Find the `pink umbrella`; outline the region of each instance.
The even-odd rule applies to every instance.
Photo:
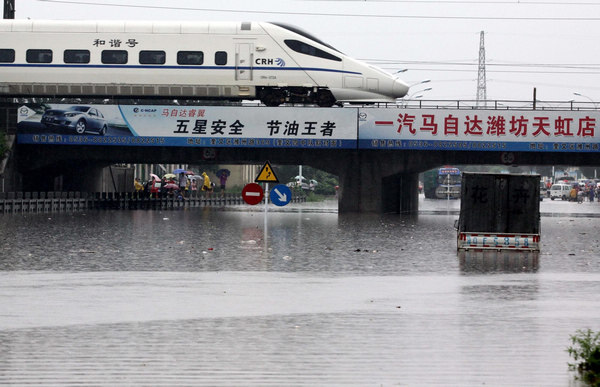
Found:
[[[150,174],[150,177],[154,180],[159,180],[159,181],[161,180],[160,177],[155,174]]]
[[[173,183],[170,183],[163,186],[167,189],[179,189],[179,186],[178,185]]]

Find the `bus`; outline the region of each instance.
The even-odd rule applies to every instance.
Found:
[[[425,198],[436,199],[455,199],[460,198],[461,188],[461,172],[459,168],[446,166],[438,169],[435,169],[424,172],[423,190],[424,192]]]

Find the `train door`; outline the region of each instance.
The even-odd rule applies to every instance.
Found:
[[[350,89],[362,89],[363,87],[363,76],[347,75],[345,76],[344,77],[344,87]]]
[[[379,80],[375,78],[367,78],[367,90],[371,92],[379,92]]]
[[[236,46],[235,80],[252,80],[253,60],[253,52],[252,54],[253,44],[251,43],[237,43]]]

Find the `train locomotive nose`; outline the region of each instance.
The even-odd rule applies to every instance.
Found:
[[[405,96],[408,93],[409,87],[407,84],[402,81],[398,79],[396,79],[395,81],[394,79],[393,90],[393,94],[394,98],[401,98]]]

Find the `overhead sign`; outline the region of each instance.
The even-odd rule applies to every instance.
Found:
[[[267,161],[262,168],[255,180],[255,182],[261,182],[268,183],[273,182],[275,183],[280,182],[279,181],[274,172],[268,161]]]
[[[278,206],[285,206],[290,202],[292,195],[290,188],[282,184],[280,184],[273,187],[270,192],[270,199],[272,203]]]
[[[245,202],[250,205],[255,205],[261,202],[264,196],[264,192],[262,188],[259,184],[254,183],[250,183],[245,185],[242,191],[242,197]]]
[[[389,109],[359,108],[359,148],[368,149],[406,149],[452,151],[497,151],[506,152],[519,151],[564,152],[600,152],[600,115],[599,111],[553,110],[517,110],[449,109]]]
[[[26,143],[88,145],[149,146],[245,147],[341,149],[357,147],[356,126],[356,109],[324,108],[308,108],[221,106],[117,105],[73,104],[28,104],[20,107],[17,112],[18,142]]]

